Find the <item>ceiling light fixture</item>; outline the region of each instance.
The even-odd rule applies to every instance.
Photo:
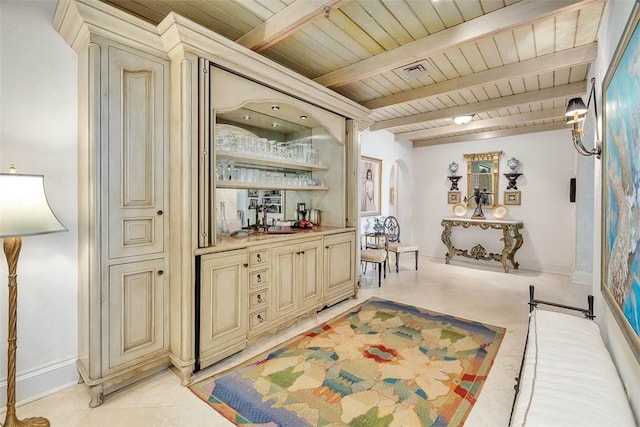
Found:
[[[586,107],[581,97],[569,99],[566,112],[566,124],[572,124],[572,141],[577,152],[584,156],[595,156],[600,160],[601,154],[600,136],[598,122],[597,100],[595,90],[595,78],[591,78],[591,89]],[[583,144],[582,139],[584,135],[584,127],[588,110],[592,97],[594,101],[594,108],[596,124],[596,137],[594,149],[587,149]]]
[[[301,115],[300,118],[302,120],[306,120],[309,118],[305,115]]]
[[[251,116],[249,115],[244,115],[243,114],[242,119],[246,121],[251,120]]]
[[[474,115],[472,114],[470,115],[464,115],[453,117],[453,121],[457,124],[460,125],[467,124],[472,121],[472,119]]]
[[[274,111],[276,111],[280,110],[280,107],[278,105],[274,105],[270,108]]]

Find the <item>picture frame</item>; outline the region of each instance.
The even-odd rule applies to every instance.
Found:
[[[640,180],[640,172],[634,164],[640,151],[640,137],[636,131],[640,115],[640,81],[632,65],[640,62],[640,3],[636,2],[605,76],[602,89],[603,101],[602,203],[601,264],[601,293],[636,358],[640,362],[640,264],[640,251],[636,250],[640,242],[638,234],[631,231],[640,229],[640,208],[638,198],[634,196],[634,184]]]
[[[382,160],[369,157],[361,156],[360,163],[360,196],[361,216],[375,216],[381,214],[381,186]]]
[[[508,191],[504,191],[503,200],[503,204],[506,205],[521,205],[521,192],[518,190],[506,190]]]
[[[448,194],[448,204],[456,204],[461,202],[461,192],[459,191],[449,191]]]

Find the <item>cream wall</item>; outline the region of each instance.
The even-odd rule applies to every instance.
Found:
[[[420,227],[416,227],[415,241],[420,244],[422,254],[443,258],[447,250],[440,238],[442,230],[441,221],[443,217],[453,217],[452,205],[447,204],[447,193],[450,186],[448,165],[455,161],[460,165],[459,174],[463,176],[458,185],[464,197],[467,193],[465,154],[495,151],[503,151],[500,161],[499,202],[503,204],[503,194],[509,180],[502,175],[510,170],[506,163],[512,156],[520,160],[519,171],[524,174],[516,181],[521,194],[521,206],[510,205],[508,218],[524,221],[523,237],[525,242],[515,256],[522,269],[569,274],[573,271],[575,247],[575,204],[569,202],[569,179],[575,175],[575,155],[570,142],[569,129],[479,141],[414,148],[413,159],[415,166],[413,179],[417,192],[414,207],[420,220]],[[488,250],[495,253],[502,249],[501,234],[498,230],[483,231],[476,228],[463,229],[453,228],[452,240],[457,247],[470,249],[475,243],[480,243]],[[476,261],[456,256],[451,262],[484,263],[489,261]],[[494,218],[490,208],[483,208],[486,218]],[[467,217],[471,216],[472,211],[468,210]]]
[[[77,137],[76,55],[54,30],[51,23],[56,3],[52,1],[0,0],[0,170],[6,173],[11,162],[16,165],[18,173],[45,175],[45,187],[51,207],[69,232],[24,238],[18,266],[18,285],[17,400],[32,399],[77,382],[75,363],[77,352],[77,183],[76,165]],[[0,263],[0,304],[0,401],[4,405],[6,390],[7,288],[6,283],[7,267],[3,254]]]
[[[601,199],[600,184],[602,177],[602,161],[596,161],[594,165],[594,216],[593,227],[594,231],[593,242],[594,251],[593,256],[593,293],[595,297],[596,314],[601,313],[600,317],[596,319],[600,325],[603,336],[609,347],[621,377],[629,395],[636,418],[640,421],[640,355],[634,355],[611,312],[600,292],[601,274],[600,262],[601,216]],[[598,55],[595,65],[591,68],[589,77],[595,77],[598,99],[602,100],[601,93],[602,83],[634,4],[634,0],[617,0],[607,2],[605,15],[598,39]]]

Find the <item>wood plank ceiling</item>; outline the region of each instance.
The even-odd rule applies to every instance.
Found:
[[[235,0],[102,0],[157,25],[172,10],[281,64],[371,109],[368,124],[372,130],[385,129],[395,134],[396,140],[411,140],[414,147],[472,140],[566,128],[563,116],[568,99],[586,94],[588,67],[596,58],[596,41],[606,0]],[[453,116],[473,115],[473,121],[463,125],[454,124]]]

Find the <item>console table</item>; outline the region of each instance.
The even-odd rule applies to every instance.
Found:
[[[505,272],[509,272],[508,260],[510,261],[514,269],[518,269],[519,263],[514,260],[516,251],[523,245],[523,238],[519,231],[523,228],[523,221],[505,220],[496,220],[461,218],[444,218],[441,223],[444,228],[442,232],[441,239],[448,251],[445,257],[445,261],[448,265],[453,256],[458,255],[478,260],[494,260],[502,263]],[[472,226],[485,230],[493,229],[502,230],[503,237],[500,239],[503,243],[503,248],[501,253],[489,253],[482,245],[478,244],[469,250],[456,248],[451,240],[452,228],[458,226],[467,229]]]

